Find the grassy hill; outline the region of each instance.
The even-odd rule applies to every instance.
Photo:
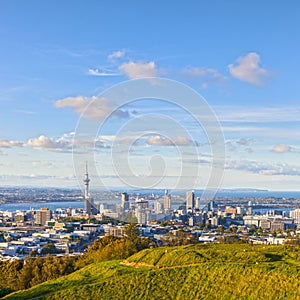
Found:
[[[135,254],[124,261],[111,261],[91,264],[67,276],[38,285],[30,289],[8,295],[2,299],[106,299],[200,299],[299,299],[300,291],[300,248],[296,246],[253,246],[241,244],[228,245],[223,243],[214,245],[192,245],[176,247],[169,247],[144,250]]]

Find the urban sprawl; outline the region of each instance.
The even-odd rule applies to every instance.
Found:
[[[87,175],[85,179],[85,189],[83,195],[74,196],[73,201],[85,201],[85,208],[56,208],[52,210],[46,207],[49,200],[72,200],[72,196],[63,193],[59,196],[47,197],[38,200],[44,200],[39,209],[4,211],[0,211],[0,260],[7,260],[21,259],[27,256],[64,255],[81,255],[93,241],[107,235],[111,235],[120,237],[124,236],[126,224],[131,223],[136,224],[141,236],[150,237],[158,246],[165,245],[177,245],[188,243],[246,242],[253,244],[270,244],[299,243],[300,237],[300,218],[299,199],[251,198],[215,198],[204,205],[193,191],[188,191],[185,196],[174,194],[169,194],[167,190],[161,195],[150,194],[111,192],[109,201],[93,199],[89,191],[89,180]],[[1,203],[11,203],[17,192],[11,193],[7,192],[1,194]],[[57,202],[58,207],[63,202]],[[33,189],[26,191],[32,193]]]

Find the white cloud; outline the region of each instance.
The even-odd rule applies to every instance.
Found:
[[[154,136],[149,136],[146,141],[148,145],[159,146],[196,146],[199,144],[196,142],[191,140],[184,136],[178,136],[172,139],[163,137],[158,135]]]
[[[51,138],[44,135],[37,136],[39,137],[29,139],[26,144],[28,147],[32,148],[36,148],[45,149],[56,152],[70,152],[72,148],[72,143],[68,140],[63,137],[58,139]]]
[[[75,151],[75,148],[77,152],[80,153],[80,150],[86,150],[86,148],[94,149],[106,148],[104,149],[110,148],[109,142],[108,144],[107,141],[104,140],[99,138],[95,139],[86,140],[82,139],[76,139],[76,136],[71,142]]]
[[[109,142],[113,142],[116,138],[116,136],[114,135],[101,135],[101,140]]]
[[[231,75],[236,78],[256,86],[261,86],[266,78],[270,75],[268,71],[260,66],[260,57],[257,53],[253,52],[251,52],[244,56],[239,57],[236,61],[235,65],[232,64],[228,65],[229,70]]]
[[[21,147],[25,144],[23,142],[15,141],[10,141],[6,139],[0,139],[0,148],[6,148],[17,147]]]
[[[252,143],[253,140],[251,139],[241,138],[235,141],[231,140],[226,141],[226,147],[228,151],[233,152],[237,150],[241,150],[241,148],[248,153],[253,153],[253,149],[249,147]]]
[[[251,173],[270,176],[273,175],[296,176],[300,176],[300,166],[296,165],[294,166],[282,163],[283,164],[277,163],[270,163],[254,161],[244,160],[239,161],[233,160],[226,162],[226,169],[230,169],[250,172]]]
[[[41,135],[35,138],[28,139],[26,145],[31,148],[34,148],[46,150],[54,152],[64,153],[68,153],[74,151],[80,154],[80,150],[88,148],[95,149],[103,148],[107,148],[111,147],[106,143],[106,141],[100,138],[88,140],[76,139],[76,136],[74,132],[69,132],[71,133],[63,134],[60,138],[56,138],[49,137],[45,135]]]
[[[290,152],[292,151],[292,147],[288,145],[284,144],[279,144],[275,146],[274,146],[272,150],[272,152],[279,153],[285,153]]]
[[[249,139],[242,138],[238,140],[235,142],[239,145],[244,146],[248,146],[251,144],[252,140],[250,139]]]
[[[120,51],[115,51],[109,55],[108,54],[108,58],[107,56],[108,60],[113,61],[117,59],[123,58],[125,54],[125,51],[122,51],[118,50]]]
[[[15,112],[24,114],[29,115],[33,115],[38,113],[34,111],[33,111],[18,109],[16,110],[15,111]]]
[[[227,141],[225,145],[226,145],[227,152],[228,151],[233,152],[237,150],[237,148],[235,144],[231,141]]]
[[[123,138],[123,137],[121,138],[117,138],[116,140],[116,144],[125,145],[140,145],[142,140],[138,138],[133,137],[129,137]]]
[[[181,146],[199,146],[199,143],[188,138],[189,137],[181,136],[177,136],[173,138],[164,137],[160,135],[147,135],[146,137],[147,132],[142,133],[144,134],[133,136],[128,136],[124,138],[118,138],[114,141],[118,144],[124,145],[141,146],[147,145],[158,146],[174,146],[172,147]]]
[[[249,152],[249,154],[254,152],[254,150],[252,148],[248,147],[244,149],[248,154]]]
[[[130,78],[132,79],[137,78],[149,77],[153,77],[157,76],[158,72],[158,71],[154,62],[152,61],[148,63],[141,62],[137,62],[129,61],[131,62],[121,64],[119,67],[119,70]]]
[[[114,110],[108,100],[104,98],[94,96],[90,98],[82,96],[78,96],[76,97],[69,97],[55,101],[55,106],[58,108],[69,107],[73,109],[77,113],[80,115],[84,112],[83,117],[91,119],[101,120],[106,118],[111,114],[116,117],[121,118],[125,118],[129,116],[129,112],[119,109]]]
[[[157,146],[173,146],[176,144],[169,139],[170,138],[165,138],[157,135],[158,136],[149,136],[147,139],[147,144]]]
[[[217,70],[212,68],[192,67],[188,67],[178,72],[182,75],[191,78],[200,78],[204,81],[201,82],[201,88],[205,88],[207,87],[209,82],[219,83],[223,83],[228,79]]]
[[[0,174],[0,179],[5,182],[11,184],[17,184],[22,183],[19,185],[23,185],[24,183],[29,184],[33,184],[31,183],[37,184],[37,181],[38,182],[44,186],[44,185],[53,186],[53,181],[57,184],[63,184],[63,186],[76,184],[76,177],[72,175],[66,176],[57,176],[51,175],[33,174],[25,175],[19,174],[2,174],[1,176]],[[41,180],[40,182],[38,181]]]
[[[291,107],[283,106],[285,107],[261,107],[258,109],[257,107],[237,106],[231,106],[219,105],[213,107],[220,121],[225,122],[240,122],[244,123],[251,122],[249,123],[258,122],[262,123],[275,122],[283,122],[300,121],[300,107],[295,106]]]
[[[105,77],[114,76],[118,76],[121,74],[105,70],[101,70],[97,68],[94,69],[92,68],[88,70],[87,74],[92,76]]]

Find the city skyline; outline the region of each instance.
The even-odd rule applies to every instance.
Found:
[[[188,132],[188,136],[166,129],[167,120],[162,118],[160,124],[164,129],[163,134],[140,127],[128,130],[123,138],[124,142],[131,140],[129,162],[138,176],[147,176],[151,171],[150,159],[157,154],[164,156],[167,171],[163,185],[157,184],[155,188],[172,189],[181,169],[180,150],[197,153],[197,161],[193,157],[186,164],[192,168],[197,163],[200,167],[195,188],[204,188],[210,170],[212,158],[211,147],[205,132],[190,116],[193,111],[183,111],[161,99],[144,99],[121,106],[111,115],[111,103],[100,95],[115,85],[125,81],[145,77],[161,77],[177,81],[192,88],[203,97],[220,122],[226,148],[223,180],[219,188],[253,188],[275,190],[300,190],[300,165],[299,161],[300,143],[300,97],[297,87],[298,69],[300,65],[298,31],[300,21],[298,15],[300,4],[296,1],[290,1],[289,5],[267,1],[261,2],[217,1],[192,1],[188,4],[156,1],[149,3],[137,1],[100,3],[96,1],[59,2],[11,1],[0,3],[0,36],[3,43],[0,50],[0,99],[1,107],[0,130],[0,170],[1,185],[48,186],[70,187],[83,186],[83,177],[76,178],[72,152],[78,123],[88,104],[96,103],[86,118],[105,122],[92,144],[98,173],[90,174],[92,186],[97,187],[97,176],[103,176],[105,185],[127,190],[126,182],[118,180],[111,161],[111,150],[124,126],[143,116],[155,115],[155,124],[158,116],[162,115],[176,121]],[[82,175],[84,174],[85,155],[82,155]]]

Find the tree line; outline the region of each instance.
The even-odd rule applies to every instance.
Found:
[[[134,224],[128,224],[125,229],[124,237],[119,238],[112,236],[106,236],[97,240],[86,249],[85,253],[81,256],[63,256],[59,257],[48,254],[44,257],[35,257],[31,255],[23,259],[11,261],[6,261],[0,262],[0,297],[17,290],[26,289],[46,281],[60,277],[71,273],[91,263],[117,259],[124,259],[143,249],[155,246],[155,243],[150,239],[139,237],[139,231]]]

